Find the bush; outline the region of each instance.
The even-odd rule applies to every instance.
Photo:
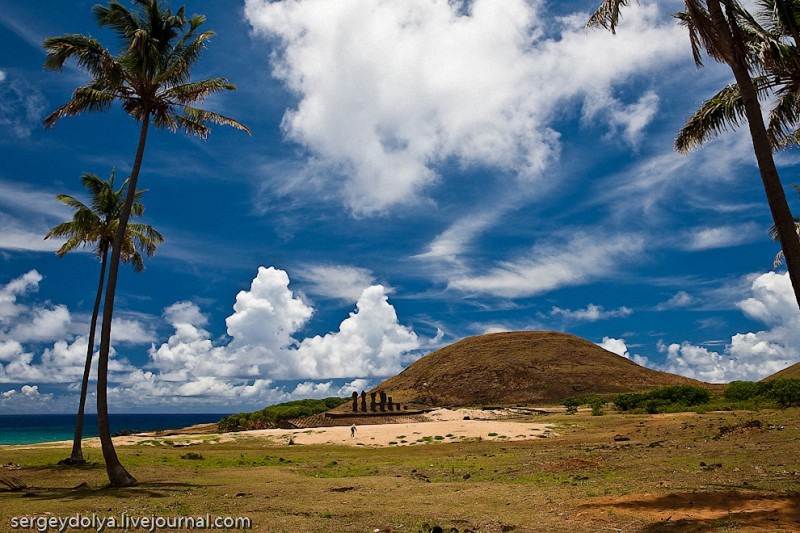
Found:
[[[747,402],[755,405],[776,404],[781,407],[800,406],[800,380],[783,378],[771,381],[759,382],[736,381],[729,384],[726,388],[724,394],[726,399],[737,402]]]
[[[753,399],[761,394],[761,388],[759,383],[744,381],[734,381],[727,385],[724,392],[724,397],[729,400],[734,401],[745,401]]]
[[[296,418],[311,416],[327,411],[350,401],[349,399],[331,397],[320,400],[312,399],[300,400],[274,405],[252,413],[242,413],[231,415],[222,419],[218,424],[219,431],[240,431],[252,429],[261,429],[275,427],[279,422]]]
[[[603,408],[605,404],[605,400],[598,398],[590,400],[589,405],[592,411],[592,416],[603,416]]]
[[[650,414],[670,412],[709,403],[710,393],[705,388],[686,385],[675,385],[658,388],[646,393],[626,393],[618,395],[614,400],[614,404],[617,409],[623,411],[642,411]]]
[[[563,404],[566,408],[567,414],[573,414],[577,413],[578,408],[581,404],[581,401],[579,399],[572,397],[564,399]]]
[[[796,379],[778,379],[767,383],[771,383],[771,387],[768,396],[776,400],[783,407],[800,406],[800,380]]]

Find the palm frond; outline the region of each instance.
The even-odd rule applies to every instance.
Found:
[[[67,34],[62,36],[44,39],[43,46],[46,52],[44,67],[49,70],[61,70],[68,59],[75,58],[79,67],[85,69],[93,75],[99,71],[104,49],[98,40],[79,34]]]
[[[113,93],[97,90],[87,86],[83,86],[76,89],[71,100],[57,109],[43,120],[43,124],[48,128],[52,128],[59,119],[68,116],[73,116],[81,114],[86,111],[104,111],[110,108],[117,96]]]
[[[189,106],[183,106],[184,115],[181,118],[192,123],[200,124],[211,123],[229,126],[244,131],[249,134],[252,134],[250,129],[246,126],[235,120],[217,113]]]
[[[674,142],[674,147],[678,152],[685,153],[730,129],[736,129],[746,122],[744,104],[738,84],[729,84],[711,98],[703,102],[699,109],[688,120],[678,134]],[[766,97],[770,86],[770,81],[766,76],[752,79],[761,97]]]
[[[613,33],[615,33],[621,17],[620,9],[630,4],[630,0],[604,0],[595,12],[591,15],[587,24],[588,27],[602,27],[609,30]]]
[[[169,88],[163,93],[163,97],[176,102],[182,105],[203,101],[207,96],[226,90],[236,90],[236,86],[230,82],[225,78],[218,77],[174,86]]]
[[[797,127],[800,122],[800,87],[790,84],[783,87],[776,92],[777,100],[770,112],[768,130],[774,145],[781,147],[797,144]]]

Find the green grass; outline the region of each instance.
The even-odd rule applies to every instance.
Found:
[[[520,531],[531,530],[531,509],[535,509],[535,529],[576,533],[601,530],[658,531],[667,515],[656,514],[667,507],[674,522],[692,513],[699,532],[735,524],[745,532],[769,526],[778,530],[796,530],[796,514],[777,512],[737,513],[732,501],[755,493],[754,511],[780,499],[795,503],[800,465],[795,448],[800,440],[800,408],[759,412],[649,415],[613,413],[597,418],[585,412],[549,417],[558,436],[528,441],[462,440],[451,442],[420,434],[420,441],[442,442],[436,446],[393,446],[382,448],[322,445],[288,445],[252,437],[225,443],[204,442],[188,449],[163,446],[118,446],[119,458],[137,478],[141,486],[122,490],[105,489],[106,477],[102,463],[76,468],[55,465],[69,453],[68,448],[0,448],[0,465],[17,464],[18,470],[0,469],[0,475],[16,475],[30,487],[17,493],[0,492],[1,517],[48,512],[61,516],[121,509],[135,515],[211,514],[250,516],[261,531],[334,531],[343,533],[384,530],[402,533],[421,531],[424,524],[450,530],[497,531],[504,525]],[[658,498],[688,493],[688,500],[719,495],[720,502],[672,509]],[[627,498],[625,502],[643,502],[640,506],[616,505],[607,498]],[[103,461],[99,449],[84,449],[90,460]],[[753,419],[761,420],[761,428],[748,428],[742,424]],[[719,512],[706,518],[697,517],[698,510]],[[186,459],[192,453],[203,459]],[[615,435],[630,439],[616,442]]]

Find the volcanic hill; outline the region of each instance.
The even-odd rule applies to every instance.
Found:
[[[439,406],[509,405],[521,404],[538,405],[561,403],[566,397],[593,394],[645,391],[660,386],[681,384],[706,385],[696,380],[648,369],[604,349],[589,341],[569,334],[541,331],[521,331],[489,334],[467,338],[425,356],[408,366],[404,371],[380,384],[374,391],[385,391],[395,402]]]

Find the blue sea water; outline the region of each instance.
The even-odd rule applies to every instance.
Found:
[[[38,415],[0,415],[0,445],[29,444],[74,439],[75,414],[40,414]],[[175,429],[197,424],[217,422],[227,415],[217,413],[209,414],[188,413],[184,414],[110,414],[111,432],[132,431],[139,432]],[[85,414],[83,438],[97,437],[97,416],[93,414]]]

